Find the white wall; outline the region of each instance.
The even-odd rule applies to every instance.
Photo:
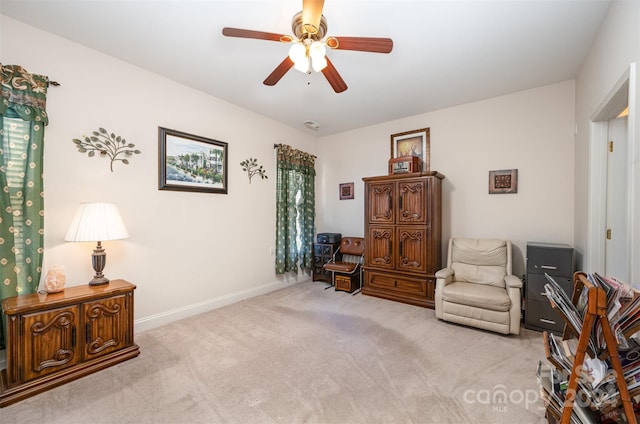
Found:
[[[589,169],[589,121],[618,81],[629,68],[632,62],[640,63],[640,2],[626,0],[618,1],[612,3],[593,44],[588,57],[576,81],[576,120],[578,127],[575,151],[576,164],[575,175],[575,203],[576,207],[575,222],[575,246],[585,257],[587,252]],[[633,160],[632,172],[636,174],[634,178],[635,190],[633,198],[634,210],[632,220],[636,228],[631,229],[635,244],[631,261],[637,271],[633,282],[637,283],[638,273],[638,263],[637,256],[640,251],[640,229],[638,225],[640,221],[640,183],[638,165],[640,158],[640,150],[636,150]],[[636,114],[633,124],[636,129],[635,139],[629,141],[636,146],[640,145],[639,134],[640,117]],[[635,103],[636,107],[640,104],[640,93],[636,90],[629,103]],[[584,269],[589,272],[605,270]],[[637,72],[636,81],[640,77]]]
[[[523,274],[526,241],[573,243],[573,163],[574,83],[570,81],[368,127],[319,139],[141,69],[0,15],[0,62],[21,65],[34,73],[46,74],[63,85],[49,90],[47,108],[52,120],[46,131],[45,174],[46,218],[45,248],[47,265],[65,264],[69,285],[85,284],[93,274],[90,264],[91,243],[65,243],[62,239],[78,203],[85,201],[109,201],[117,204],[132,236],[128,240],[105,242],[109,260],[105,272],[109,278],[126,278],[136,284],[136,318],[138,331],[296,281],[276,278],[269,249],[274,243],[275,201],[274,142],[283,142],[317,155],[317,231],[339,231],[346,235],[363,235],[363,176],[387,175],[387,162],[390,156],[390,134],[425,127],[431,127],[431,168],[444,174],[443,199],[443,250],[448,237],[502,237],[514,241],[514,272]],[[157,191],[157,130],[158,125],[229,142],[229,195]],[[118,164],[111,174],[107,161],[79,154],[71,140],[102,127],[125,137],[143,152],[127,165]],[[518,168],[519,172],[519,193],[508,195],[488,195],[488,170]],[[238,162],[256,156],[266,169],[270,179],[249,183]],[[355,200],[338,200],[338,183],[355,182]]]
[[[323,177],[319,209],[324,212],[318,222],[318,230],[363,236],[364,188],[362,177],[388,174],[388,160],[390,156],[390,134],[428,127],[431,132],[431,169],[444,173],[443,190],[443,261],[446,260],[446,244],[449,237],[506,238],[514,242],[514,274],[523,275],[527,241],[538,241],[573,244],[574,102],[574,82],[569,81],[385,123],[320,139],[318,149],[320,173]],[[488,171],[518,168],[518,194],[488,194]],[[355,181],[355,200],[339,200],[338,183]]]
[[[64,243],[63,237],[78,204],[84,201],[108,201],[117,205],[130,233],[130,239],[103,243],[108,254],[105,275],[109,278],[123,278],[137,284],[135,313],[138,331],[184,316],[285,285],[296,280],[277,278],[274,272],[274,259],[269,250],[275,240],[275,168],[274,143],[286,143],[316,155],[316,139],[301,132],[131,65],[0,15],[1,30],[0,61],[4,64],[20,64],[30,72],[46,75],[62,84],[49,89],[47,108],[51,121],[45,132],[45,267],[56,264],[65,265],[68,286],[86,284],[93,275],[90,256],[94,243]],[[158,190],[158,125],[228,142],[228,195]],[[101,127],[122,136],[143,152],[131,158],[130,165],[116,164],[110,173],[108,160],[79,153],[71,141]],[[255,179],[251,184],[238,163],[250,157],[257,158],[267,171],[268,180]]]

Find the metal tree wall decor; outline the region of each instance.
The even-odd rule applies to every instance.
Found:
[[[243,167],[241,168],[248,173],[249,183],[250,183],[253,176],[257,174],[263,179],[267,179],[268,177],[262,165],[257,165],[257,159],[251,158],[243,161],[239,164]]]
[[[91,136],[83,136],[84,140],[72,139],[80,153],[87,153],[89,157],[94,157],[97,151],[100,156],[110,158],[110,169],[113,173],[113,162],[120,161],[125,164],[129,164],[128,157],[134,154],[141,154],[140,150],[134,149],[135,145],[132,143],[127,143],[123,137],[110,133],[105,128],[99,128],[98,132],[94,130]]]

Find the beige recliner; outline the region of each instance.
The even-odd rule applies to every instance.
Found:
[[[521,314],[521,297],[522,281],[512,274],[512,257],[511,242],[507,240],[485,239],[454,239],[449,239],[447,268],[439,270],[436,274],[435,309],[436,317],[443,320],[506,334],[519,334]]]

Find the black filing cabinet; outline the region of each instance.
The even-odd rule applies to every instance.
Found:
[[[552,307],[544,292],[544,286],[549,281],[545,278],[545,273],[552,277],[565,291],[570,299],[572,295],[574,264],[574,250],[571,246],[564,244],[559,244],[532,242],[527,242],[527,270],[526,283],[525,328],[540,331],[549,331],[560,334],[564,328],[564,320]]]
[[[326,271],[323,269],[323,265],[332,259],[334,253],[338,250],[340,243],[313,243],[313,264],[312,281],[323,281],[331,283],[331,272]]]

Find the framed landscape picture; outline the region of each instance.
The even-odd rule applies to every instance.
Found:
[[[166,128],[159,127],[159,190],[170,190],[217,193],[227,194],[227,172],[228,144],[223,142]]]
[[[423,129],[414,130],[391,135],[391,159],[402,158],[408,158],[415,156],[419,158],[422,165],[421,169],[417,169],[414,171],[430,171],[430,128],[421,128]]]

